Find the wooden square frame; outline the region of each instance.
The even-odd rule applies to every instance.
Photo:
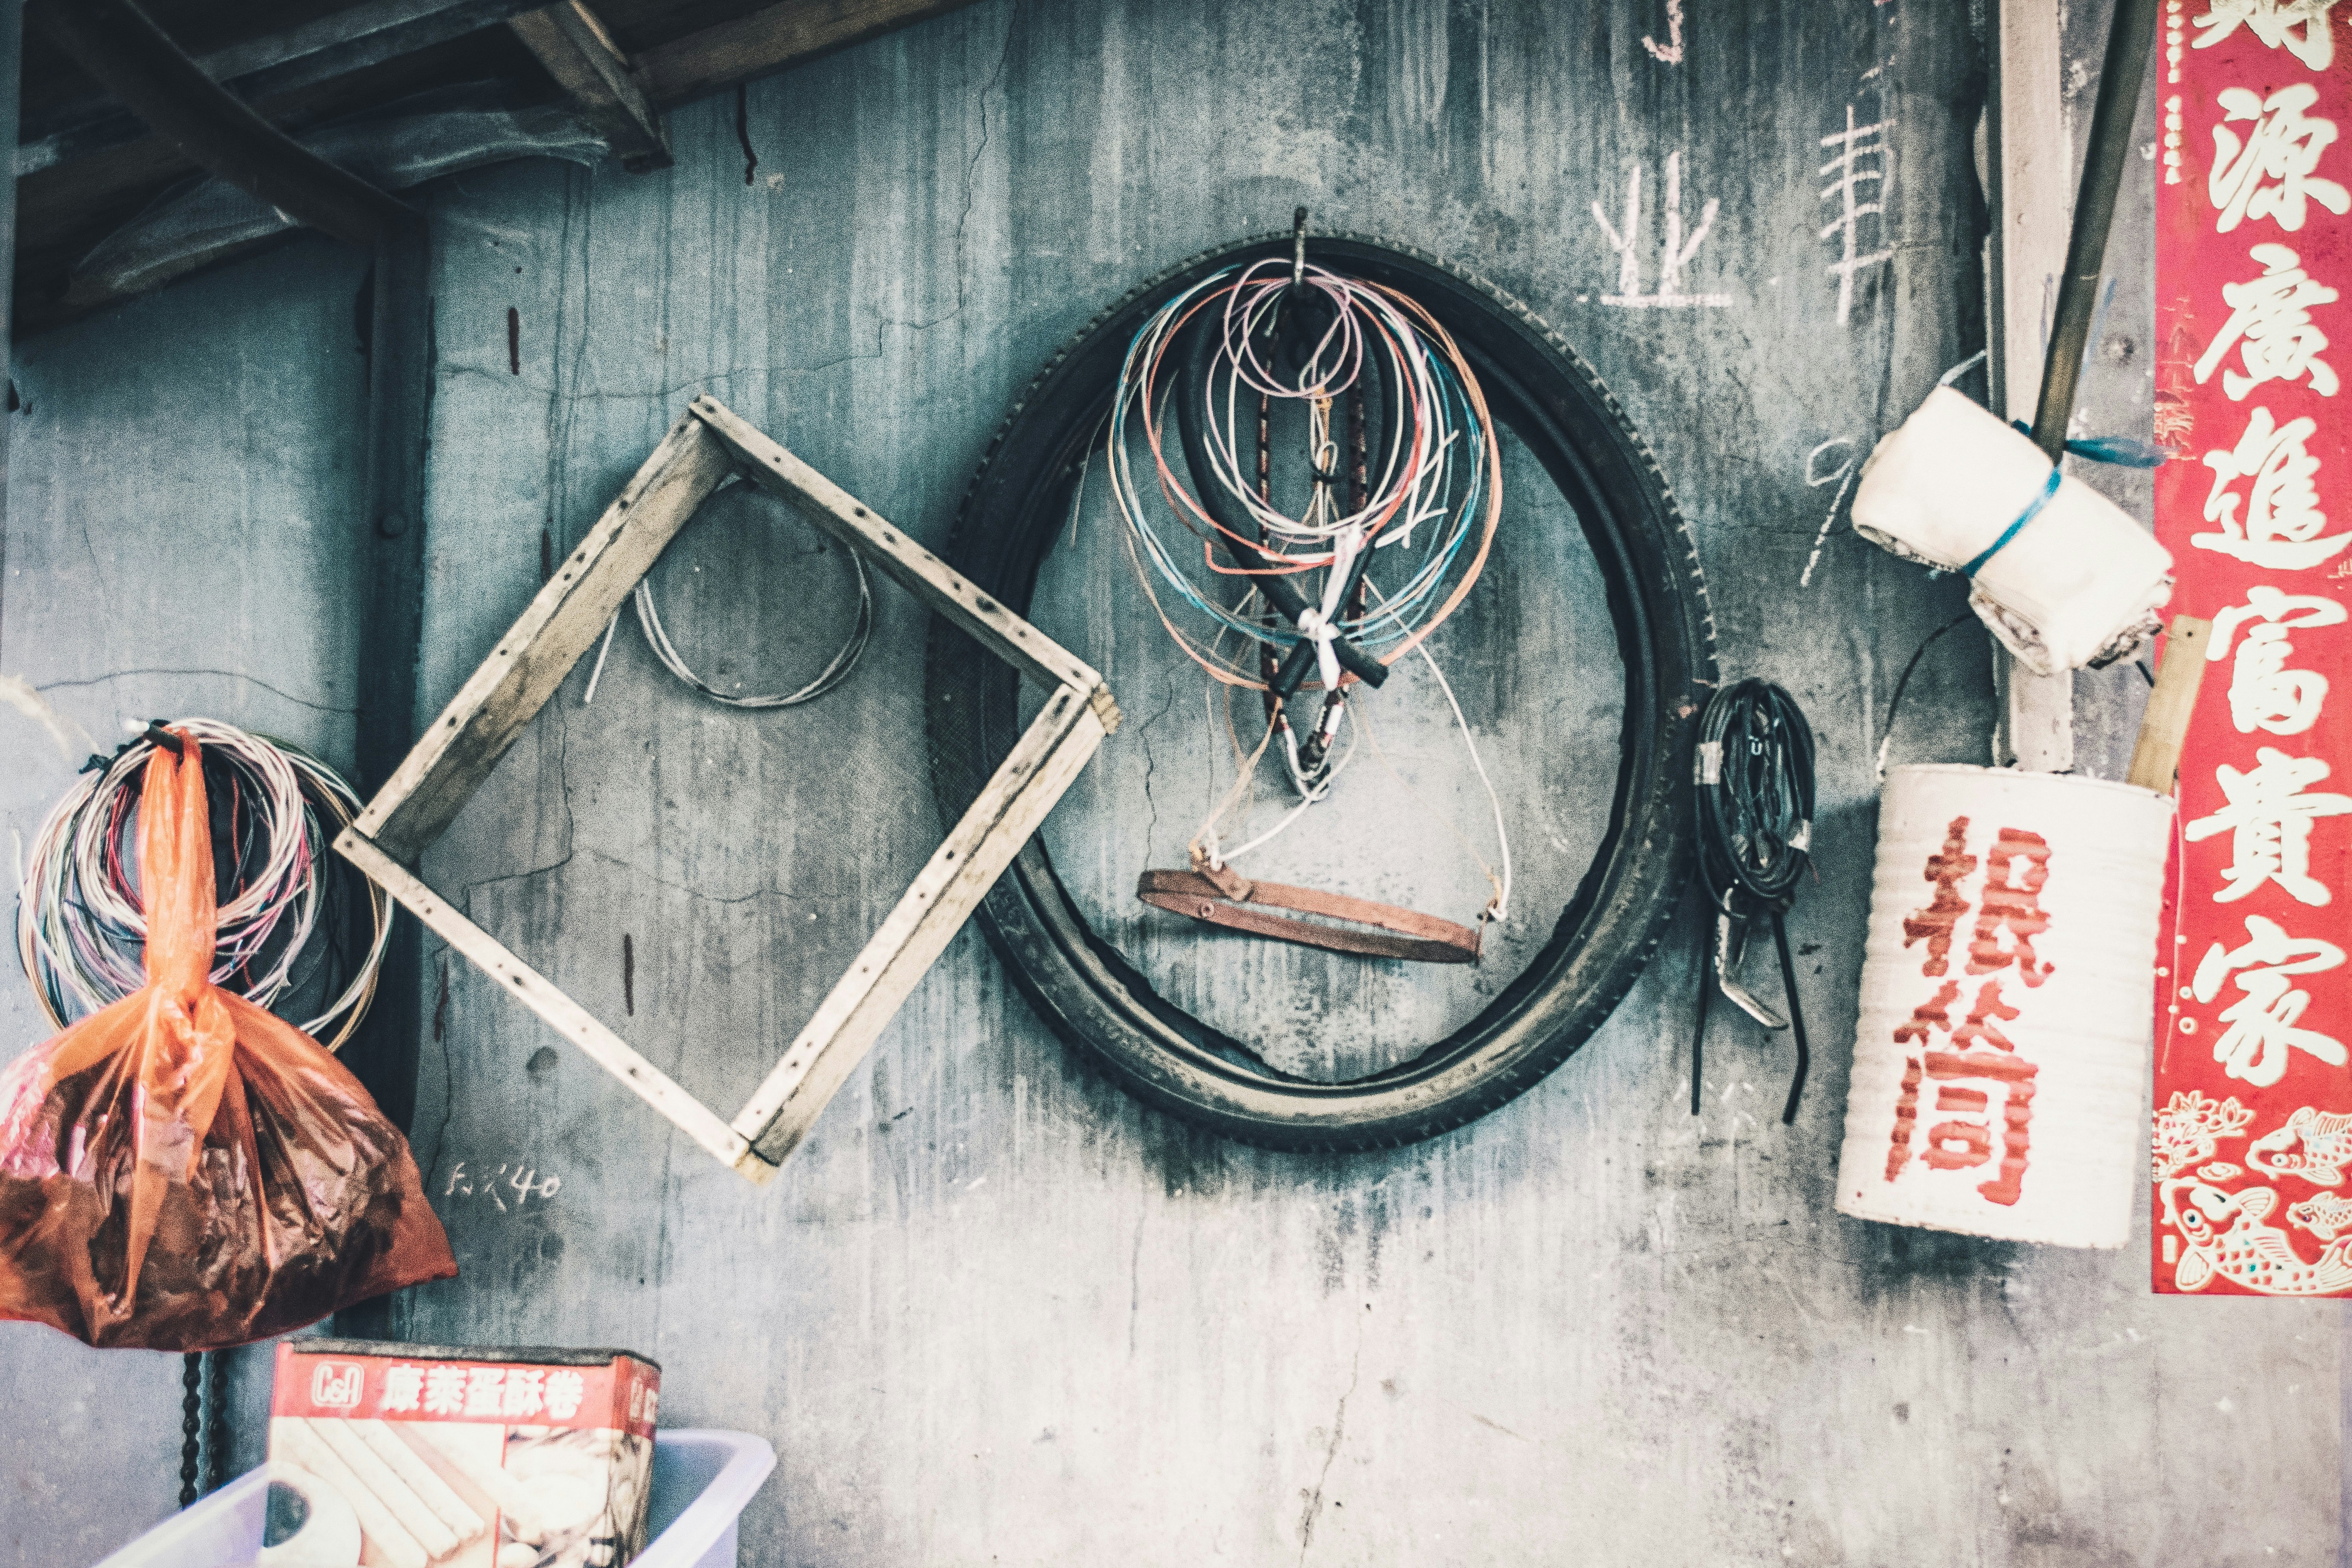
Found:
[[[1100,675],[712,397],[699,396],[539,594],[334,847],[428,927],[722,1162],[756,1183],[766,1181],[793,1149],[979,902],[1119,721],[1118,710]],[[411,870],[590,647],[700,503],[736,472],[779,497],[1003,659],[1053,689],[1042,710],[731,1124],[709,1110],[552,984],[441,898]]]

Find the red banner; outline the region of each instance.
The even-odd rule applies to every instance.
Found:
[[[2352,373],[2352,43],[2330,0],[2167,0],[2158,62],[2156,438],[2171,455],[2156,477],[2156,526],[2179,573],[2171,609],[2212,620],[2209,666],[2179,772],[2179,834],[2158,956],[2152,1158],[2154,1287],[2159,1291],[2313,1296],[2352,1294],[2352,476],[2344,378]]]

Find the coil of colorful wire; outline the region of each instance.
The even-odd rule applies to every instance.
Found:
[[[361,809],[355,792],[333,769],[299,748],[206,718],[174,721],[203,746],[213,805],[216,875],[222,879],[213,982],[263,1007],[303,993],[341,949],[329,882],[366,887],[372,932],[364,953],[323,1011],[297,1026],[333,1051],[352,1036],[373,999],[391,929],[390,896],[365,878],[338,879],[329,846]],[[136,881],[138,802],[144,763],[163,731],[152,725],[110,759],[97,759],[50,813],[26,849],[18,872],[17,938],[20,960],[50,1023],[60,1029],[143,985],[144,912]]]
[[[1500,514],[1499,451],[1484,398],[1457,346],[1419,303],[1401,292],[1318,266],[1267,260],[1222,269],[1171,300],[1139,330],[1127,354],[1110,416],[1107,444],[1108,483],[1132,541],[1178,597],[1224,632],[1286,653],[1303,635],[1278,618],[1251,616],[1248,602],[1220,604],[1160,535],[1137,474],[1137,436],[1167,509],[1202,541],[1209,582],[1241,570],[1218,561],[1215,545],[1262,552],[1281,574],[1327,572],[1323,624],[1386,663],[1411,651],[1457,607],[1482,569]],[[1177,479],[1168,456],[1167,405],[1181,395],[1177,346],[1197,330],[1215,335],[1205,397],[1212,479],[1247,516],[1257,539],[1234,534]],[[1260,469],[1251,475],[1239,426],[1246,417],[1262,425],[1273,402],[1307,404],[1318,471],[1311,502],[1295,516],[1275,506]],[[1377,382],[1388,437],[1370,457],[1365,499],[1352,507],[1339,500],[1339,442],[1332,427],[1335,402]],[[1161,618],[1181,647],[1221,682],[1251,688],[1266,684],[1253,658],[1198,646],[1162,612]],[[1329,592],[1360,554],[1393,549],[1402,573],[1352,604]],[[1313,339],[1289,370],[1271,350],[1281,312],[1315,310]],[[1138,563],[1143,587],[1157,608],[1160,602]]]

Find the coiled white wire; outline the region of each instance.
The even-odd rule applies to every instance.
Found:
[[[137,881],[137,796],[155,741],[144,735],[72,785],[35,834],[18,868],[17,934],[20,960],[47,1016],[58,1029],[142,987],[146,921]],[[266,1008],[300,981],[324,900],[321,871],[333,837],[359,814],[357,795],[333,769],[301,749],[209,719],[191,717],[168,726],[193,734],[206,756],[226,765],[231,794],[226,804],[243,864],[248,842],[259,856],[218,908],[212,983]],[[298,1026],[332,1051],[351,1036],[373,1000],[391,929],[391,900],[385,890],[352,871],[367,887],[374,931],[357,973],[323,1012]]]

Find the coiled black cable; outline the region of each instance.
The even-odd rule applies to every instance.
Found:
[[[1784,1124],[1792,1123],[1809,1070],[1810,1058],[1784,918],[1807,868],[1815,795],[1813,734],[1794,699],[1779,685],[1751,678],[1717,691],[1701,718],[1695,775],[1700,873],[1714,910],[1738,924],[1769,914],[1772,923],[1798,1059],[1783,1113]],[[1700,1110],[1700,1059],[1711,977],[1703,969],[1692,1075],[1692,1112]]]
[[[1752,912],[1788,909],[1806,864],[1814,797],[1814,742],[1809,725],[1790,695],[1778,685],[1750,678],[1717,693],[1702,718],[1699,737],[1699,864],[1711,898],[1722,908],[1734,892],[1745,897]]]

